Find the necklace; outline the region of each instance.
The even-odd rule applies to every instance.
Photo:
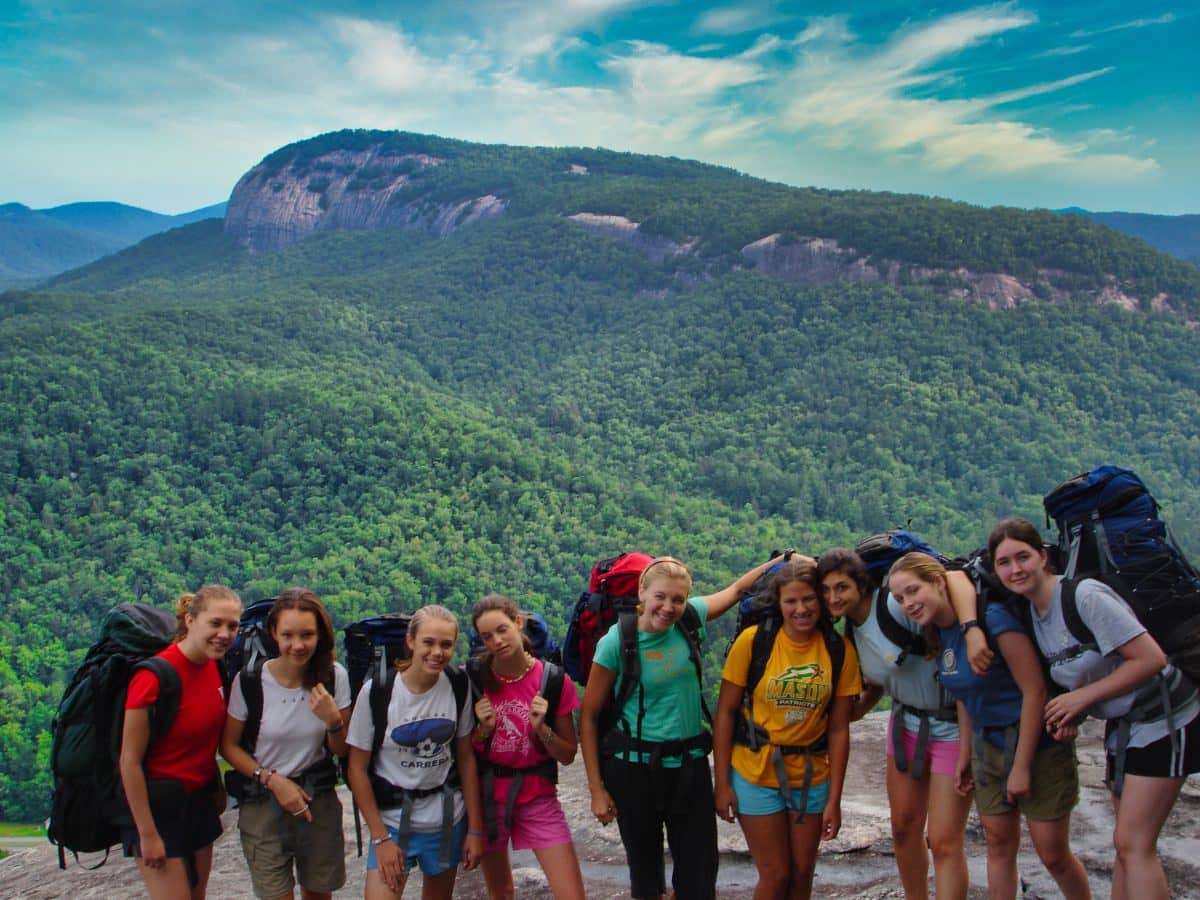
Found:
[[[525,667],[521,673],[515,676],[506,676],[493,668],[493,673],[500,682],[507,684],[515,684],[522,680],[529,672],[533,668],[534,659],[527,653],[525,655]]]

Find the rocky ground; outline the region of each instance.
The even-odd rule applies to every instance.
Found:
[[[872,714],[852,727],[852,752],[843,811],[844,829],[837,840],[822,848],[816,879],[817,897],[902,898],[894,868],[883,773],[886,714]],[[9,849],[10,855],[0,862],[0,896],[28,898],[115,898],[141,895],[140,882],[130,862],[116,858],[94,872],[73,865],[65,872],[58,869],[55,849],[43,845]],[[1092,722],[1079,741],[1082,796],[1072,824],[1073,847],[1087,865],[1096,899],[1110,895],[1112,814],[1102,782],[1103,760],[1098,728]],[[615,827],[602,828],[593,821],[581,763],[563,769],[560,794],[575,836],[590,897],[604,900],[628,896],[623,854]],[[1175,898],[1200,900],[1200,778],[1193,777],[1186,786],[1159,843]],[[208,896],[214,900],[252,897],[236,833],[236,813],[226,813],[226,832],[216,845],[214,871]],[[719,886],[721,898],[748,897],[757,879],[738,826],[718,823],[722,854]],[[1026,841],[1019,860],[1025,898],[1051,898],[1059,895]],[[518,898],[551,897],[531,852],[513,854]],[[973,814],[967,837],[973,899],[986,897],[983,834]],[[346,830],[349,880],[337,898],[361,897],[364,863],[354,856],[353,823],[347,797]],[[486,898],[482,878],[476,873],[460,873],[456,897]],[[419,897],[419,878],[413,877],[405,896]]]

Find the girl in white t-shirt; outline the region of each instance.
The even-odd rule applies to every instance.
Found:
[[[1049,570],[1046,550],[1035,524],[1016,516],[999,522],[989,535],[988,548],[995,572],[1007,589],[1026,598],[1030,604],[1034,637],[1049,666],[1050,678],[1063,690],[1045,705],[1045,729],[1056,735],[1073,735],[1086,714],[1106,720],[1106,755],[1116,817],[1114,837],[1116,856],[1111,892],[1114,900],[1165,900],[1169,895],[1168,881],[1157,853],[1157,839],[1188,774],[1200,771],[1200,699],[1194,686],[1168,662],[1161,648],[1118,594],[1100,581],[1084,578],[1075,585],[1077,613],[1096,641],[1085,646],[1069,631],[1062,609],[1063,581]],[[1171,713],[1169,718],[1159,697],[1165,689]]]
[[[347,671],[334,660],[335,636],[328,613],[314,591],[293,587],[280,594],[267,617],[267,630],[279,649],[279,656],[244,670],[233,681],[220,751],[235,771],[226,781],[239,803],[239,832],[256,896],[266,898],[292,897],[297,880],[305,900],[327,899],[345,883],[342,807],[336,793],[337,770],[334,757],[346,753],[346,729],[351,701]]]
[[[459,860],[467,870],[477,867],[484,848],[484,825],[476,763],[470,737],[475,720],[467,695],[466,674],[451,667],[458,631],[457,620],[447,608],[431,604],[414,612],[405,639],[411,658],[398,661],[386,699],[384,732],[377,736],[371,698],[374,678],[363,684],[351,718],[347,740],[350,750],[348,781],[371,838],[365,885],[365,900],[400,900],[410,869],[419,864],[424,874],[422,896],[427,900],[452,898]]]

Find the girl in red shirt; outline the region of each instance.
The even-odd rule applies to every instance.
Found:
[[[161,686],[155,671],[138,670],[127,690],[120,760],[120,775],[134,825],[121,831],[125,855],[137,857],[139,872],[151,897],[204,899],[212,858],[212,845],[221,832],[216,788],[217,772],[215,756],[225,718],[222,682],[217,662],[229,648],[237,632],[242,606],[238,595],[226,586],[213,584],[180,596],[177,606],[178,625],[175,642],[159,654],[178,675],[181,689],[179,709],[166,733],[151,743],[151,709],[158,699]]]

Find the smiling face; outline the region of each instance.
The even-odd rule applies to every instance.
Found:
[[[319,633],[316,615],[312,611],[295,609],[285,609],[279,614],[272,636],[278,645],[281,659],[297,669],[303,669],[316,651],[319,641]]]
[[[1011,591],[1028,597],[1036,592],[1045,579],[1051,578],[1047,570],[1047,557],[1045,551],[1037,549],[1023,541],[1010,537],[1002,540],[993,550],[993,566],[995,573],[1005,587]]]
[[[944,580],[926,581],[909,571],[895,571],[889,577],[888,585],[891,592],[900,603],[904,614],[919,625],[949,625],[955,618],[945,590]]]
[[[843,571],[831,571],[823,578],[821,584],[822,597],[826,608],[832,617],[850,616],[857,624],[863,622],[870,610],[870,596],[862,594],[858,584],[851,575]]]
[[[491,610],[481,614],[476,618],[474,626],[480,640],[496,661],[511,660],[525,656],[522,632],[522,624],[519,615],[516,622],[501,610]]]
[[[667,631],[682,617],[687,601],[687,596],[690,585],[688,580],[665,575],[651,577],[639,591],[639,603],[642,608],[638,621],[639,631],[654,633],[661,633]]]
[[[420,624],[415,634],[411,629],[406,637],[411,659],[411,670],[421,676],[434,678],[449,665],[452,658],[457,638],[457,626],[452,622],[441,618],[427,617]]]
[[[187,634],[180,642],[181,649],[192,661],[199,661],[206,658],[216,660],[224,656],[231,645],[237,632],[242,609],[241,603],[233,597],[218,596],[207,600],[203,607],[195,613],[187,612],[185,619]]]
[[[794,580],[781,585],[778,592],[780,610],[782,615],[785,634],[794,641],[803,641],[808,639],[819,622],[822,610],[817,590],[807,581]]]

